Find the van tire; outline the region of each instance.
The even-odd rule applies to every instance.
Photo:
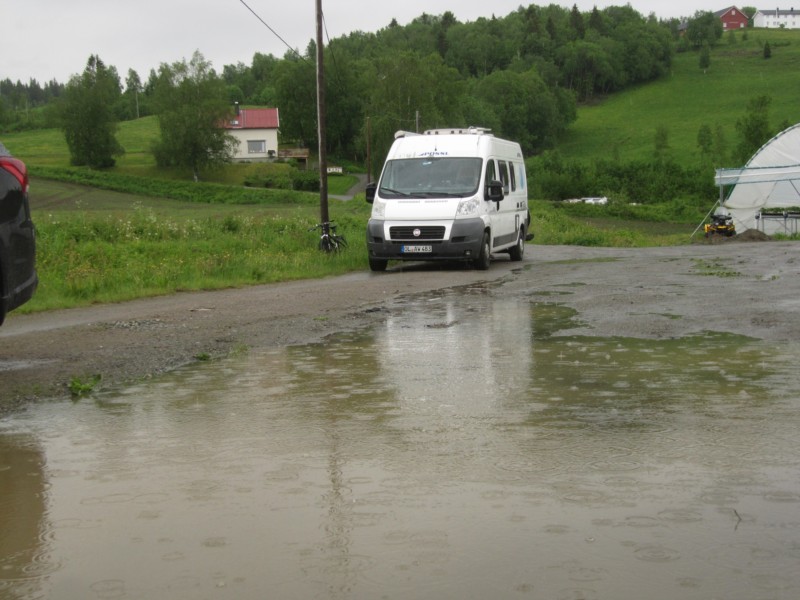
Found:
[[[523,260],[525,247],[525,238],[524,227],[521,227],[519,231],[518,238],[515,246],[509,249],[509,253],[511,261],[519,261]]]
[[[387,270],[388,260],[384,259],[380,259],[369,257],[369,264],[371,271],[376,272],[383,272]]]
[[[479,270],[488,270],[490,266],[490,241],[489,232],[484,232],[479,255],[474,262],[475,268]]]

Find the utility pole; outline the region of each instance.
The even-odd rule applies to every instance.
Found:
[[[325,134],[325,99],[323,53],[323,22],[321,0],[316,0],[316,58],[317,80],[317,103],[319,171],[320,187],[320,221],[326,229],[329,221],[327,173],[326,139]],[[327,232],[324,228],[323,232]]]
[[[367,159],[367,183],[371,183],[371,124],[370,117],[367,117],[366,124],[366,133],[367,137],[366,141]]]

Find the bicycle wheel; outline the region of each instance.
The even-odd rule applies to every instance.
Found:
[[[329,253],[337,250],[335,241],[329,236],[321,236],[319,243],[319,250]]]
[[[335,234],[333,235],[332,236],[333,240],[340,250],[341,249],[347,248],[347,244],[346,240],[343,236]]]

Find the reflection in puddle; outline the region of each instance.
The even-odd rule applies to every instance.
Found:
[[[329,598],[424,597],[640,598],[643,588],[652,599],[799,596],[800,458],[795,442],[798,424],[797,348],[773,348],[746,338],[710,334],[666,341],[559,336],[577,317],[557,304],[501,296],[477,285],[440,296],[421,296],[398,308],[376,329],[333,336],[324,343],[258,352],[213,364],[205,363],[153,381],[74,404],[42,405],[0,423],[0,597],[18,599],[265,597]]]

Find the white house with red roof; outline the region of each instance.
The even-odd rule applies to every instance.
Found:
[[[234,116],[224,124],[225,128],[239,143],[233,157],[234,161],[247,162],[264,161],[278,157],[278,146],[279,112],[277,108],[239,108],[238,103]]]

